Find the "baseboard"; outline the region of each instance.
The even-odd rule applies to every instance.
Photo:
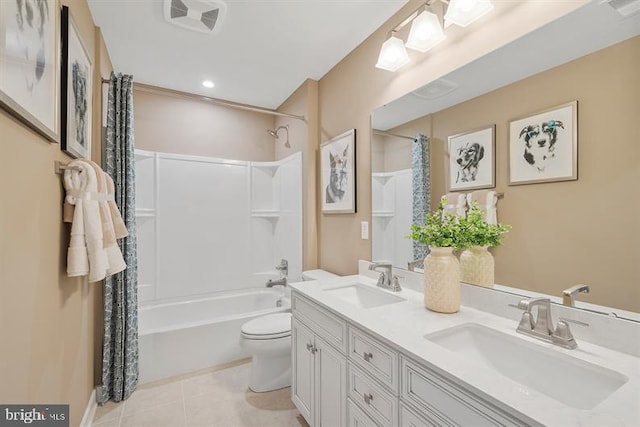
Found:
[[[94,389],[91,394],[81,421],[80,427],[91,427],[95,414],[97,407],[96,389]]]

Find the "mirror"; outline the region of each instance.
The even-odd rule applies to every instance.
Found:
[[[640,181],[640,133],[637,121],[640,113],[640,12],[624,18],[605,2],[592,2],[536,31],[372,112],[372,260],[389,259],[396,267],[405,269],[412,258],[412,242],[406,238],[412,221],[411,150],[413,137],[419,132],[430,138],[430,209],[436,209],[441,196],[450,191],[448,141],[450,136],[495,125],[495,191],[505,195],[497,204],[498,221],[513,226],[501,247],[493,248],[496,283],[520,293],[536,292],[560,298],[563,289],[579,284],[590,285],[590,293],[578,295],[577,306],[588,307],[593,304],[609,307],[619,316],[640,319],[640,242],[640,201],[637,186]],[[577,100],[577,161],[578,180],[509,185],[509,122]],[[513,151],[525,148],[512,143]]]

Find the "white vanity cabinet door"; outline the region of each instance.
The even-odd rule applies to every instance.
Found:
[[[314,358],[312,350],[314,343],[314,338],[313,334],[309,329],[294,318],[292,322],[292,400],[299,411],[308,422],[313,425],[312,409],[314,400]]]
[[[321,337],[343,353],[346,353],[347,341],[347,327],[346,322],[314,303],[295,294],[292,296],[292,311],[294,316],[297,317],[312,329],[316,335]]]
[[[333,427],[345,425],[346,415],[346,370],[347,364],[345,356],[338,352],[316,335],[315,340],[314,354],[315,360],[315,390],[316,394],[315,411],[315,427]]]
[[[347,426],[350,427],[381,427],[381,426],[364,413],[353,401],[349,398],[347,402],[347,409],[348,415]]]
[[[423,407],[427,413],[431,413],[442,419],[445,424],[480,427],[507,426],[526,426],[530,424],[521,421],[515,416],[504,411],[482,399],[460,386],[454,384],[434,372],[419,365],[412,361],[403,358],[401,363],[402,369],[402,380],[401,399],[417,408]]]

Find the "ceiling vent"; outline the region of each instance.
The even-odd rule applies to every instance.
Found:
[[[415,96],[425,99],[429,100],[438,98],[447,94],[453,91],[459,87],[456,83],[443,79],[439,79],[432,82],[421,88],[411,92]]]
[[[630,16],[640,11],[640,0],[604,0],[604,2],[608,3],[614,10],[624,17]]]
[[[226,4],[218,0],[165,0],[164,5],[164,14],[165,18],[169,23],[192,30],[209,34],[218,32],[224,19],[226,12]]]

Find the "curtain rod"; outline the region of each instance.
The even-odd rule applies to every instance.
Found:
[[[398,137],[396,138],[408,139],[413,141],[417,138],[403,135],[390,133],[382,131],[375,129],[373,129],[373,133],[376,134],[385,136]]]
[[[200,100],[210,102],[218,105],[249,111],[279,116],[287,117],[303,121],[303,122],[307,123],[306,117],[303,116],[280,112],[274,110],[237,103],[216,98],[179,91],[146,84],[138,83],[134,83],[134,89],[146,92],[151,93],[174,97]],[[110,79],[102,78],[102,84],[110,83]]]

